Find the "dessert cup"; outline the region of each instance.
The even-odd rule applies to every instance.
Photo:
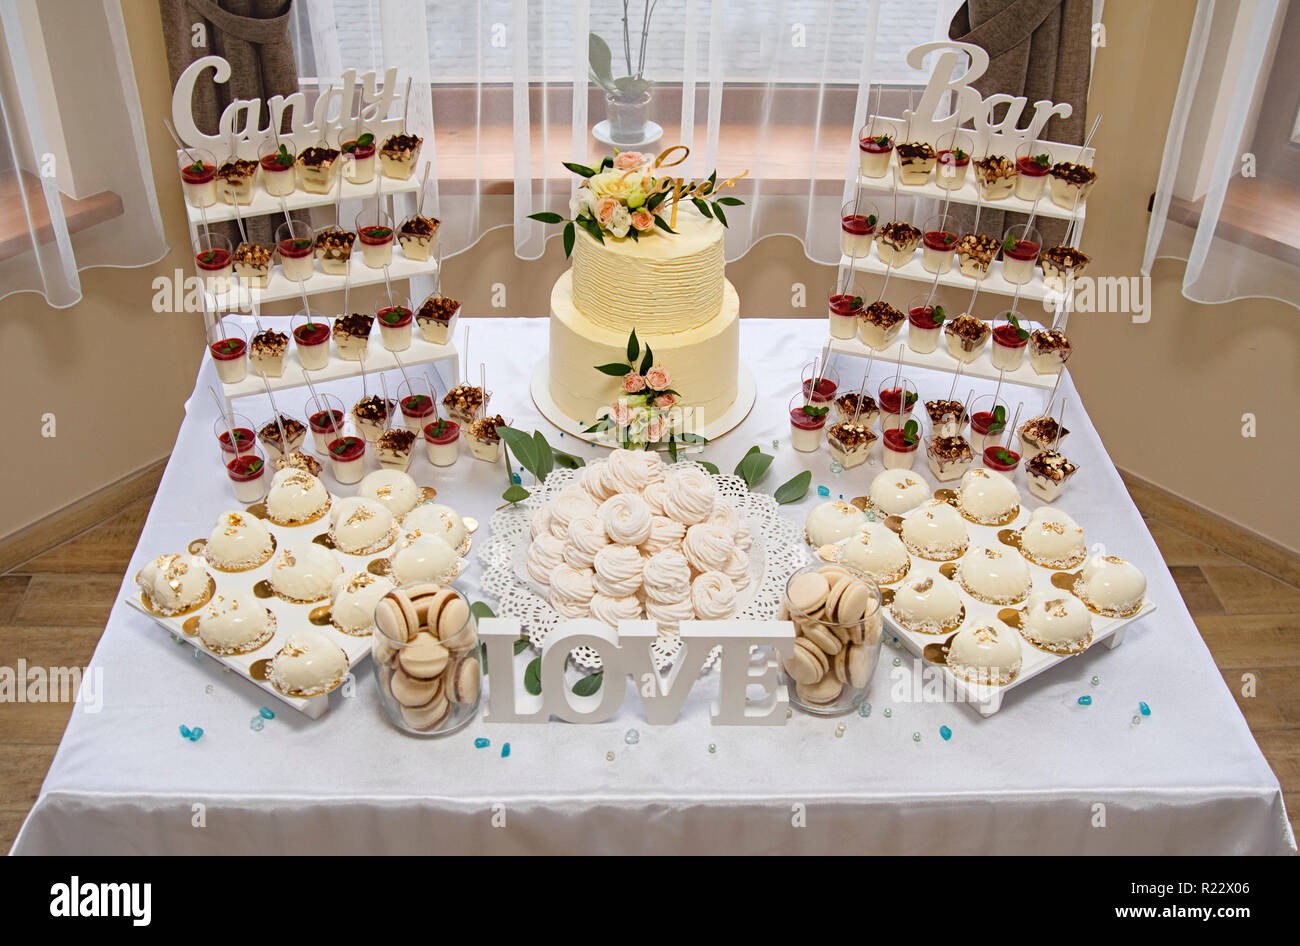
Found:
[[[866,463],[879,438],[864,424],[845,421],[833,425],[826,432],[827,443],[833,459],[839,462],[845,470]]]
[[[1051,165],[1050,156],[1037,141],[1031,141],[1018,146],[1016,153],[1016,161],[1017,175],[1015,189],[1015,194],[1018,198],[1031,202],[1037,201],[1044,193]]]
[[[416,440],[421,436],[420,432],[413,431],[405,428],[391,428],[380,435],[375,445],[375,454],[381,467],[385,469],[406,472],[413,457]]]
[[[397,238],[404,256],[409,259],[423,261],[428,260],[436,243],[438,232],[440,228],[440,221],[435,218],[413,216],[403,222],[398,229]]]
[[[251,288],[263,289],[267,287],[275,248],[254,243],[242,242],[236,248],[232,258],[233,271],[239,282]]]
[[[380,308],[376,314],[376,321],[379,326],[382,343],[387,351],[400,352],[410,348],[412,335],[413,312],[405,298],[396,300],[391,304]]]
[[[922,186],[927,182],[936,162],[936,151],[930,144],[922,142],[909,142],[896,145],[896,150],[899,167],[899,182],[905,186]]]
[[[1035,228],[1022,223],[1009,228],[1004,236],[1002,245],[1003,263],[1003,277],[1007,282],[1017,285],[1024,285],[1032,280],[1041,247],[1041,236]]]
[[[320,231],[315,235],[314,252],[316,259],[320,262],[322,271],[328,275],[346,276],[357,234],[335,227],[331,227]]]
[[[1069,434],[1069,429],[1059,426],[1059,438],[1057,421],[1049,416],[1039,416],[1028,420],[1022,424],[1017,432],[1020,443],[1020,452],[1026,464],[1041,452],[1058,450]]]
[[[333,337],[340,357],[347,361],[362,361],[365,357],[374,320],[373,316],[363,313],[352,313],[336,317],[333,327]]]
[[[364,477],[364,461],[366,440],[360,437],[345,435],[330,442],[328,448],[331,470],[335,478],[340,484],[349,485],[359,482]]]
[[[251,203],[259,165],[256,161],[245,160],[232,155],[216,170],[216,193],[219,201],[226,204],[245,206]]]
[[[997,443],[990,443],[985,448],[982,454],[982,461],[985,468],[1001,473],[1009,478],[1014,477],[1014,473],[1020,462],[1020,454]]]
[[[917,388],[909,379],[902,377],[897,382],[891,377],[883,381],[879,386],[876,400],[882,414],[880,422],[882,430],[903,427],[908,419],[912,417],[918,398]]]
[[[1026,330],[1020,327],[1020,321],[1023,317],[1017,313],[1007,312],[1002,315],[1007,320],[995,326],[991,336],[991,359],[994,368],[1010,372],[1018,369],[1024,360],[1029,334]]]
[[[891,155],[894,149],[894,139],[897,131],[892,124],[881,121],[873,117],[863,127],[859,132],[860,172],[862,176],[870,178],[882,178],[889,173]]]
[[[789,403],[789,410],[792,446],[798,451],[808,453],[816,451],[820,446],[822,434],[825,427],[830,407],[828,403],[817,404],[806,400],[805,396],[802,392],[795,395]]]
[[[262,172],[262,184],[267,193],[274,197],[290,196],[295,190],[295,182],[294,157],[285,146],[276,144],[274,136],[263,145],[259,155],[259,162]]]
[[[400,409],[405,427],[418,435],[423,432],[424,427],[437,419],[437,403],[433,395],[432,387],[427,378],[418,378],[412,381],[402,381],[398,386],[397,392]]]
[[[1072,345],[1064,332],[1054,330],[1037,330],[1031,333],[1028,348],[1031,367],[1039,374],[1058,374],[1072,353]]]
[[[832,368],[823,368],[818,370],[815,362],[805,365],[802,375],[802,396],[814,404],[827,405],[834,400],[838,388],[839,378],[838,373]]]
[[[857,337],[860,317],[865,310],[865,302],[856,284],[843,289],[837,287],[830,292],[828,298],[828,308],[831,337],[845,339]]]
[[[345,179],[351,184],[368,184],[373,181],[376,167],[376,150],[373,134],[363,133],[357,138],[343,142],[340,149],[343,154],[351,158],[350,166],[345,169]]]
[[[876,205],[870,201],[858,198],[847,202],[842,206],[841,221],[841,248],[844,256],[856,259],[865,259],[869,257],[874,234],[878,220],[878,213]]]
[[[222,321],[215,326],[214,332],[219,338],[208,345],[218,377],[223,383],[230,384],[243,381],[247,373],[247,343],[245,333],[235,324]]]
[[[476,459],[495,464],[500,459],[502,441],[497,428],[510,425],[500,414],[493,416],[486,416],[472,423],[466,432],[466,436],[472,456]]]
[[[306,426],[294,418],[281,414],[278,423],[274,415],[258,428],[258,439],[264,449],[269,462],[273,463],[285,456],[293,453],[300,448],[305,439],[307,430]],[[288,442],[287,449],[281,442],[281,427]]]
[[[898,309],[881,299],[874,302],[865,309],[858,321],[859,337],[864,344],[876,351],[884,351],[897,339],[907,321],[907,316]]]
[[[1028,486],[1031,493],[1045,502],[1054,502],[1062,493],[1068,481],[1077,471],[1078,467],[1061,454],[1053,450],[1045,450],[1036,454],[1026,462],[1026,474]]]
[[[416,312],[415,320],[425,341],[435,344],[444,345],[449,341],[460,312],[461,305],[459,301],[435,294],[428,297]]]
[[[939,148],[936,155],[936,185],[945,190],[956,190],[961,188],[967,179],[970,162],[970,151],[973,146],[969,136],[955,132],[950,132],[940,137],[938,144]]]
[[[339,164],[340,152],[324,146],[311,146],[304,149],[298,156],[295,163],[298,186],[304,191],[314,194],[328,194],[333,188]]]
[[[965,234],[958,242],[956,248],[960,273],[979,282],[987,276],[990,264],[997,255],[1000,247],[996,240],[986,234]]]
[[[230,286],[232,274],[232,253],[229,241],[222,235],[206,231],[198,234],[195,245],[196,249],[195,258],[196,266],[204,282],[205,287],[209,292],[218,293],[224,292]]]
[[[317,452],[324,456],[328,456],[330,443],[344,436],[345,415],[342,402],[338,397],[330,394],[319,394],[310,398],[304,408]]]
[[[935,478],[941,482],[947,482],[958,479],[970,468],[973,462],[973,456],[970,444],[962,436],[935,436],[930,438],[927,447],[927,458],[930,469]]]
[[[1068,246],[1056,246],[1044,251],[1040,256],[1039,261],[1045,286],[1058,292],[1070,291],[1074,279],[1085,271],[1090,258],[1076,248]]]
[[[1014,191],[1017,174],[1015,163],[1007,157],[999,155],[992,155],[975,161],[975,176],[981,199],[985,201],[998,201],[1008,198]]]
[[[223,462],[227,461],[240,454],[257,452],[256,425],[245,415],[231,412],[228,416],[229,423],[219,415],[213,426],[214,436],[218,441]],[[232,446],[231,433],[232,429],[234,433],[234,442]]]
[[[186,201],[192,206],[199,208],[205,208],[216,204],[216,169],[215,158],[212,153],[203,149],[192,148],[178,152],[179,172]]]
[[[358,431],[366,441],[372,442],[376,440],[387,426],[389,417],[397,407],[396,401],[386,400],[378,395],[370,395],[359,400],[352,408],[353,421]]]
[[[864,393],[861,397],[861,406],[859,410],[859,394],[855,391],[850,391],[840,395],[835,402],[835,414],[838,421],[844,422],[851,421],[870,428],[880,418],[880,412],[875,400],[872,396]]]
[[[812,715],[828,717],[852,712],[865,700],[880,652],[883,626],[879,584],[863,571],[841,563],[831,565],[823,563],[802,568],[789,577],[777,617],[793,621],[797,634],[792,654],[780,660],[791,704]]]
[[[356,216],[356,230],[362,251],[363,261],[368,268],[379,269],[391,265],[394,234],[391,216],[382,211],[364,210]]]
[[[936,436],[951,437],[964,435],[970,419],[965,406],[960,400],[942,398],[923,402],[932,433]]]
[[[283,375],[284,361],[289,345],[289,337],[271,326],[254,335],[250,341],[248,357],[250,369],[256,374],[271,378],[278,378]]]
[[[1053,166],[1049,175],[1051,198],[1056,205],[1068,210],[1074,210],[1084,205],[1088,194],[1095,184],[1097,176],[1094,170],[1086,165],[1068,162],[1060,162]]]
[[[428,460],[434,466],[444,467],[453,465],[458,459],[460,427],[455,421],[441,419],[436,422],[426,425],[423,432]]]
[[[308,370],[320,370],[326,368],[329,363],[331,330],[330,323],[318,313],[309,311],[295,315],[291,321],[291,331],[301,366]]]
[[[276,243],[285,277],[295,282],[307,280],[313,273],[312,257],[315,235],[311,227],[302,221],[292,220],[280,224],[276,232]]]
[[[939,274],[947,273],[951,270],[958,239],[955,220],[945,215],[938,215],[927,220],[923,229],[923,251],[922,264],[924,269],[930,273]]]
[[[964,312],[955,319],[948,320],[944,327],[944,334],[950,354],[956,359],[964,363],[970,363],[976,360],[988,342],[991,335],[991,330],[987,323]]]
[[[975,397],[970,406],[970,430],[969,439],[972,452],[982,457],[988,447],[1000,444],[1007,439],[1007,427],[1009,412],[1008,404],[1000,398],[995,399],[994,394],[985,394]]]
[[[405,180],[410,178],[419,155],[422,141],[420,137],[409,134],[398,134],[390,137],[384,142],[380,154],[380,162],[385,176],[397,180]]]
[[[885,265],[895,268],[903,267],[910,261],[917,246],[922,240],[922,231],[904,221],[891,221],[879,229],[875,242],[878,257]]]
[[[473,424],[483,410],[491,396],[491,392],[486,392],[480,387],[462,383],[449,391],[443,398],[443,405],[450,419],[455,420],[463,429]]]
[[[911,350],[919,354],[928,354],[935,351],[940,336],[942,320],[944,316],[943,307],[928,304],[928,294],[923,294],[911,300],[908,307],[908,345]]]
[[[255,451],[231,456],[226,463],[227,472],[236,500],[245,505],[260,502],[265,495],[267,483],[266,470],[266,462],[262,455]]]

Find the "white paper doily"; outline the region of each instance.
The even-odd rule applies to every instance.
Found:
[[[490,523],[491,535],[480,551],[483,590],[497,600],[497,615],[517,618],[530,642],[538,651],[560,618],[548,602],[517,574],[516,560],[529,543],[532,514],[575,480],[579,470],[558,469],[552,472],[525,502],[494,513]],[[755,548],[762,551],[762,571],[753,594],[735,616],[759,620],[775,620],[788,576],[809,561],[806,543],[802,539],[800,527],[781,516],[778,505],[772,495],[751,492],[740,477],[726,473],[711,476],[721,497],[732,505],[754,534]],[[680,648],[680,639],[673,634],[661,636],[651,648],[655,664],[660,671],[670,665]],[[599,654],[588,648],[576,648],[571,655],[574,664],[590,673],[601,669]],[[695,461],[682,460],[672,468],[690,466],[708,472]],[[706,660],[703,670],[710,670],[717,658],[717,647]]]

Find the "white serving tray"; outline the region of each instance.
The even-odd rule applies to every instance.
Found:
[[[314,719],[321,717],[329,707],[329,693],[308,697],[291,697],[282,693],[266,680],[262,669],[295,631],[310,627],[320,631],[340,645],[347,656],[350,671],[371,654],[371,635],[360,637],[342,633],[328,623],[314,624],[309,617],[314,610],[328,606],[329,600],[308,604],[296,604],[274,597],[258,599],[275,615],[277,627],[272,639],[251,653],[239,655],[219,655],[205,648],[195,631],[186,629],[186,624],[197,617],[199,610],[181,616],[164,617],[147,610],[142,602],[139,589],[134,586],[122,597],[126,604],[150,618],[173,636],[257,686],[276,699]],[[307,542],[328,531],[328,511],[320,520],[301,526],[282,526],[263,518],[276,543],[276,554],[286,546]],[[271,559],[256,568],[242,572],[223,572],[209,566],[208,571],[216,583],[216,593],[227,591],[252,591],[254,586],[269,577]],[[397,549],[395,545],[369,555],[353,555],[333,550],[347,575],[364,570],[374,561],[387,559]],[[343,497],[331,495],[331,503]],[[238,509],[240,504],[232,503],[230,509]],[[172,549],[159,552],[178,552],[184,550]],[[466,568],[463,555],[460,568]]]
[[[272,196],[266,191],[259,173],[250,204],[239,206],[239,216],[245,219],[261,216],[282,214],[284,209],[291,211],[334,205],[338,195],[335,187],[325,194],[314,194],[298,189],[283,198]],[[205,218],[208,223],[236,220],[235,206],[219,202],[201,210],[186,202],[188,221],[192,227],[201,227]],[[381,194],[385,197],[400,193],[417,193],[420,186],[420,180],[416,175],[402,181],[382,175]],[[366,184],[353,184],[345,178],[342,187],[342,200],[373,200],[377,191],[374,180]],[[380,174],[378,155],[376,155],[376,174]]]
[[[954,694],[957,701],[968,704],[982,716],[990,716],[1000,709],[1007,695],[1018,686],[1078,655],[1058,655],[1039,649],[1021,635],[1022,667],[1015,679],[1003,686],[970,683],[957,677],[944,665],[926,658],[925,650],[928,645],[943,645],[953,634],[928,634],[911,631],[901,626],[893,617],[890,607],[886,606],[884,610],[885,625],[911,653],[926,660],[926,665],[942,673],[944,678],[944,692]],[[1135,615],[1125,618],[1110,618],[1092,613],[1094,637],[1090,649],[1103,643],[1112,650],[1123,642],[1128,625],[1152,613],[1156,606],[1148,598]],[[1031,510],[1025,507],[1023,492],[1020,513],[1012,523],[1000,526],[987,526],[965,520],[970,538],[970,548],[981,545],[1002,549],[1011,548],[999,539],[999,533],[1005,530],[1018,531],[1029,521]],[[1025,603],[1013,606],[992,605],[975,599],[957,585],[957,590],[966,609],[966,615],[961,627],[988,623],[1000,629],[1015,629],[998,618],[999,613],[1010,606],[1022,610]],[[1082,565],[1066,570],[1054,570],[1026,560],[1031,575],[1032,591],[1053,588],[1052,577],[1056,573],[1072,574],[1080,570]],[[903,581],[919,577],[941,578],[943,563],[923,559],[909,552],[912,564]],[[882,590],[898,588],[902,581],[882,586]],[[1057,587],[1062,594],[1070,593]]]
[[[1032,302],[1046,313],[1058,310],[1065,301],[1066,294],[1049,288],[1044,282],[1041,269],[1035,264],[1033,275],[1028,283],[1019,286],[1003,278],[1003,262],[998,258],[990,263],[986,277],[979,281],[980,293],[992,293],[1000,296],[1015,297],[1018,289],[1020,301],[1017,306],[1023,309],[1025,300]],[[933,283],[936,275],[923,267],[923,249],[919,246],[905,265],[891,268],[892,276],[920,283]],[[840,268],[847,271],[851,264],[856,271],[885,277],[887,266],[874,251],[870,255],[855,259],[842,254]],[[938,276],[938,285],[973,291],[977,281],[962,273],[954,257],[954,263],[948,272]]]
[[[348,276],[327,274],[318,268],[302,284],[285,276],[281,264],[272,265],[267,288],[249,288],[232,276],[230,281],[237,284],[223,292],[206,294],[207,310],[213,312],[258,311],[261,304],[290,299],[301,300],[304,291],[309,297],[328,292],[342,292],[348,280],[354,292],[359,287],[385,283],[385,269],[366,266],[358,246],[350,258]],[[388,281],[400,281],[419,276],[433,276],[438,270],[437,259],[417,260],[408,258],[395,245],[391,264],[387,268]]]

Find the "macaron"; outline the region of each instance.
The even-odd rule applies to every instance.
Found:
[[[855,579],[844,589],[837,602],[836,615],[837,622],[861,630],[860,625],[866,615],[871,602],[871,591],[867,585]]]
[[[853,580],[847,576],[837,576],[829,580],[830,589],[823,606],[826,617],[833,620],[835,615],[838,601],[844,590]]]
[[[784,663],[787,674],[799,684],[809,684],[814,683],[827,673],[828,662],[825,654],[805,638],[796,638],[792,655]]]
[[[437,611],[435,616],[434,606],[430,608],[429,629],[450,648],[462,651],[470,649],[474,642],[474,630],[470,620],[471,614],[470,608],[463,598],[453,594],[450,598],[436,603]]]
[[[832,674],[828,674],[814,684],[796,684],[796,694],[801,701],[813,706],[826,706],[835,702],[843,691],[843,684]]]
[[[446,673],[446,694],[452,702],[460,704],[469,704],[478,699],[480,687],[480,670],[478,661],[473,658],[463,658],[453,665]]]
[[[826,578],[818,572],[808,572],[798,576],[789,583],[786,594],[790,607],[797,612],[810,615],[815,613],[821,608],[831,589]]]
[[[827,656],[832,656],[841,650],[842,644],[838,637],[824,625],[816,622],[806,622],[798,626],[804,638],[811,642]]]
[[[847,646],[832,658],[832,669],[835,679],[844,684],[848,682],[848,677],[847,664],[850,647]]]
[[[871,647],[865,644],[854,644],[847,649],[846,668],[846,683],[855,689],[863,689],[868,685],[871,665]]]
[[[429,631],[421,631],[416,637],[399,655],[398,662],[402,669],[412,676],[422,679],[431,679],[440,676],[446,668],[450,658],[448,650]]]
[[[375,622],[379,630],[391,639],[399,642],[413,640],[419,628],[419,619],[408,596],[399,589],[392,589],[384,596],[376,607]]]
[[[390,689],[397,701],[405,706],[423,706],[435,698],[443,690],[442,678],[426,679],[415,678],[400,668],[394,672],[390,681]]]
[[[401,713],[404,721],[414,729],[425,731],[432,731],[441,727],[450,716],[451,706],[445,695],[440,692],[431,701],[424,705],[416,707],[402,706]]]
[[[444,589],[440,586],[430,582],[421,582],[406,587],[402,589],[408,597],[413,607],[419,624],[425,624],[427,620],[427,614],[431,601]]]
[[[828,580],[828,584],[834,583],[838,578],[845,577],[852,577],[850,572],[843,568],[835,564],[829,564],[818,569],[818,573]]]

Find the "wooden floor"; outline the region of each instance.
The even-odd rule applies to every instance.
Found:
[[[1294,829],[1300,809],[1300,590],[1195,539],[1175,523],[1147,517],[1147,522],[1197,624],[1259,744],[1281,782]],[[14,666],[21,656],[32,666],[84,666],[91,657],[152,502],[151,496],[138,500],[84,534],[0,576],[0,666]],[[37,795],[70,713],[70,704],[5,704],[0,709],[0,850],[7,850]],[[1241,696],[1246,673],[1257,680],[1254,698]]]

